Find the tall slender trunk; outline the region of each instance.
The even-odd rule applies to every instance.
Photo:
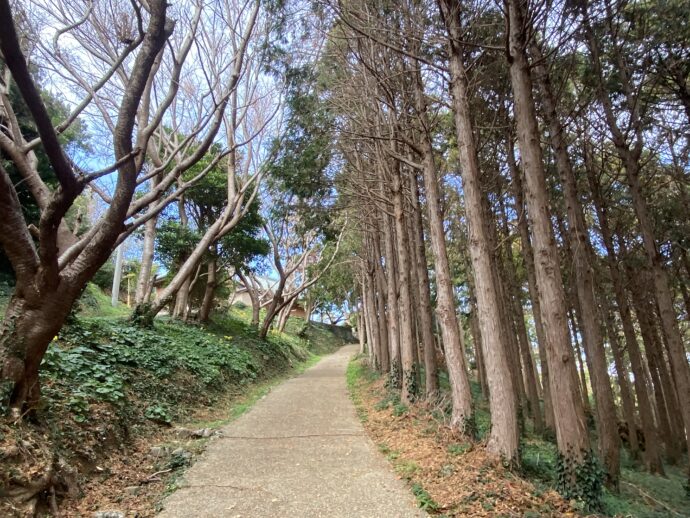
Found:
[[[527,330],[525,323],[520,288],[512,255],[512,239],[503,238],[504,252],[506,256],[505,272],[511,304],[512,314],[518,342],[519,350],[522,362],[524,379],[529,405],[528,409],[533,421],[535,433],[542,434],[544,426],[539,400],[538,381]],[[502,211],[504,230],[507,236],[509,231],[506,213]]]
[[[417,286],[419,306],[418,322],[423,348],[425,371],[425,395],[429,400],[437,397],[439,388],[438,371],[436,363],[435,346],[431,300],[430,283],[427,264],[426,249],[424,243],[424,232],[421,208],[419,200],[420,193],[418,179],[416,174],[411,174],[412,194],[412,212],[411,223],[413,228],[412,235],[413,239],[412,246],[415,252],[415,267],[417,271]]]
[[[368,354],[371,368],[380,369],[380,345],[378,331],[378,325],[376,312],[374,274],[374,270],[370,257],[363,261],[362,268],[362,299],[364,311],[364,317],[366,332],[366,339],[368,347]]]
[[[637,432],[638,430],[635,417],[635,405],[628,375],[628,371],[625,363],[623,351],[620,345],[618,334],[611,309],[606,310],[606,327],[609,341],[614,360],[623,412],[624,419],[626,423],[628,431],[628,440],[630,452],[633,458],[639,458],[639,444]]]
[[[417,381],[415,345],[413,339],[411,304],[412,300],[411,291],[409,246],[407,225],[404,212],[403,185],[400,169],[400,164],[396,163],[393,167],[393,179],[391,187],[393,196],[395,231],[396,238],[395,245],[398,260],[399,310],[401,379],[401,401],[407,403],[412,402],[416,396],[418,391]]]
[[[631,313],[618,264],[618,257],[613,244],[613,239],[608,220],[607,206],[601,192],[601,188],[594,169],[588,149],[585,146],[584,155],[590,188],[599,223],[603,241],[607,252],[607,262],[614,289],[616,303],[621,320],[631,366],[634,378],[633,382],[639,408],[641,425],[645,440],[645,448],[642,456],[649,472],[662,473],[663,469],[658,447],[658,436],[654,420],[652,405],[645,380],[643,359],[633,324]]]
[[[578,366],[578,372],[580,380],[580,392],[582,397],[583,407],[587,416],[591,416],[592,411],[591,410],[588,383],[587,382],[587,368],[585,368],[585,363],[580,345],[580,341],[578,338],[578,327],[575,314],[575,308],[568,310],[568,318],[570,322],[569,328],[571,335],[571,339],[575,352],[575,356]]]
[[[619,66],[618,79],[630,120],[629,125],[635,142],[631,147],[627,140],[627,133],[621,131],[609,94],[605,88],[599,46],[589,22],[588,13],[584,12],[584,31],[591,54],[593,67],[598,81],[597,93],[604,110],[605,118],[610,131],[615,148],[624,168],[634,210],[637,217],[648,267],[652,275],[654,291],[658,306],[662,330],[668,345],[669,358],[677,390],[681,413],[685,429],[686,448],[690,456],[690,368],[681,335],[668,277],[657,246],[654,229],[640,181],[642,148],[644,140],[642,123],[639,112],[639,107],[630,78],[630,71],[624,67],[618,50],[614,50]]]
[[[500,251],[500,242],[490,209],[486,197],[482,197],[484,214],[487,225],[487,234],[489,238],[489,249],[493,251],[493,259],[492,263],[494,284],[496,289],[498,308],[498,312],[501,318],[500,323],[505,339],[505,348],[508,365],[518,406],[519,413],[526,409],[528,405],[520,358],[519,346],[514,322],[508,307],[509,295],[506,288],[505,277],[505,267]],[[521,415],[519,422],[522,423]]]
[[[388,322],[390,315],[387,311],[387,302],[386,298],[387,290],[383,268],[380,261],[382,257],[380,243],[380,233],[376,233],[373,239],[374,259],[375,257],[376,304],[372,309],[378,316],[379,349],[380,353],[381,371],[384,373],[389,373],[391,368],[390,357],[389,328]]]
[[[400,325],[400,305],[398,297],[398,277],[396,263],[396,255],[394,243],[395,237],[394,223],[390,217],[384,213],[384,220],[383,224],[384,228],[385,246],[385,262],[386,284],[387,289],[386,304],[388,319],[388,330],[390,361],[390,382],[392,387],[401,388]]]
[[[642,235],[648,263],[653,279],[653,284],[658,306],[663,332],[668,346],[669,358],[673,373],[679,401],[681,414],[686,432],[685,436],[686,446],[690,455],[690,371],[688,365],[687,354],[680,337],[680,333],[667,276],[661,262],[661,258],[656,246],[651,224],[647,212],[646,203],[641,192],[638,173],[629,163],[626,167],[629,184]]]
[[[607,474],[607,483],[610,487],[617,488],[620,475],[620,442],[617,427],[616,411],[608,371],[608,366],[601,329],[602,323],[599,317],[593,270],[594,253],[590,242],[583,209],[578,196],[576,179],[568,153],[564,132],[557,110],[557,104],[547,70],[543,63],[543,56],[538,45],[533,43],[531,49],[538,63],[535,68],[540,90],[544,116],[548,125],[550,142],[555,154],[556,164],[563,188],[575,277],[576,292],[579,300],[583,345],[592,367],[590,371],[596,405],[596,419],[598,444]]]
[[[638,280],[640,276],[639,271],[633,271],[630,266],[626,266],[630,291],[642,338],[644,343],[651,388],[656,404],[656,414],[658,426],[658,434],[666,446],[666,457],[672,464],[681,452],[680,444],[684,439],[681,419],[680,427],[671,425],[679,415],[679,409],[674,408],[675,390],[664,362],[662,348],[656,328],[651,317],[654,313],[646,299],[647,294]]]
[[[483,196],[480,185],[481,177],[474,140],[474,134],[468,97],[466,72],[462,60],[463,49],[459,46],[462,35],[459,5],[448,0],[440,0],[440,6],[448,33],[449,58],[451,81],[451,92],[467,219],[469,251],[474,277],[483,356],[489,390],[489,400],[492,418],[491,432],[487,448],[489,452],[501,458],[509,464],[519,464],[519,434],[517,389],[514,385],[515,378],[509,363],[511,355],[509,337],[503,324],[505,320],[501,307],[495,258],[488,229],[490,222],[486,220]],[[420,96],[421,75],[417,72],[417,91]]]
[[[586,463],[590,448],[580,393],[574,379],[574,361],[568,338],[565,297],[556,244],[550,218],[547,185],[540,144],[540,136],[532,93],[532,84],[525,46],[525,14],[522,10],[523,6],[518,0],[506,0],[509,30],[508,41],[508,56],[518,139],[525,176],[527,209],[532,225],[532,242],[534,250],[535,271],[546,341],[546,349],[558,447],[564,472],[559,488],[567,495],[579,494],[582,490],[576,474],[580,466]]]
[[[512,181],[512,187],[518,221],[518,228],[522,249],[522,255],[527,278],[533,319],[537,342],[540,361],[544,408],[544,426],[546,430],[555,430],[555,421],[551,394],[550,390],[549,373],[546,349],[546,337],[542,321],[541,308],[537,285],[534,261],[534,253],[532,248],[527,214],[525,210],[524,193],[522,178],[515,162],[514,147],[512,136],[507,135],[507,160]]]
[[[452,407],[451,426],[463,433],[469,432],[474,428],[472,403],[469,380],[464,350],[464,340],[460,329],[455,306],[455,300],[446,245],[441,204],[441,181],[438,177],[431,138],[428,132],[430,128],[427,111],[427,106],[422,85],[417,77],[415,84],[415,99],[417,115],[422,128],[421,132],[423,151],[423,172],[429,222],[429,230],[436,274],[437,294],[437,321],[440,328],[451,390]]]
[[[366,333],[368,332],[365,328],[365,320],[363,315],[364,309],[363,304],[357,313],[357,327],[356,327],[359,344],[359,353],[363,355],[366,351]]]

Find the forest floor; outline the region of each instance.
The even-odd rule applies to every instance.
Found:
[[[278,383],[301,372],[347,341],[327,326],[291,319],[285,333],[270,333],[268,340],[260,340],[248,323],[249,311],[238,307],[216,315],[208,325],[185,324],[157,318],[153,329],[140,329],[127,322],[127,308],[111,308],[105,296],[91,287],[82,299],[82,308],[52,342],[42,365],[42,405],[34,415],[18,424],[0,421],[0,516],[29,516],[92,517],[98,512],[113,511],[123,513],[103,516],[154,516],[160,509],[160,502],[175,486],[177,479],[197,458],[221,426],[243,414]],[[52,479],[49,490],[32,495],[30,489],[37,486],[48,473]]]
[[[617,495],[604,490],[601,510],[586,512],[581,503],[564,501],[553,489],[556,482],[556,444],[529,433],[522,443],[522,473],[514,473],[489,460],[481,446],[490,428],[488,405],[480,396],[479,387],[473,383],[479,444],[472,444],[451,433],[448,427],[448,400],[432,406],[422,402],[408,406],[401,403],[398,396],[386,387],[384,378],[367,367],[365,359],[352,360],[348,368],[348,383],[352,397],[365,428],[382,453],[386,455],[401,479],[406,480],[420,507],[432,515],[462,517],[499,516],[533,518],[548,516],[609,516],[643,518],[690,517],[683,467],[667,466],[667,477],[652,476],[625,460],[622,469],[621,491]]]
[[[421,517],[426,514],[416,508],[413,498],[395,475],[364,431],[347,393],[345,371],[349,360],[356,351],[356,346],[347,346],[326,357],[302,374],[279,385],[242,417],[220,429],[220,436],[213,440],[201,459],[178,482],[179,487],[164,503],[160,518],[271,517],[317,517],[340,518],[375,517],[406,518]]]

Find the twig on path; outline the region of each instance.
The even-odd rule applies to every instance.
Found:
[[[142,482],[144,483],[148,483],[162,480],[157,476],[159,475],[170,472],[173,470],[171,469],[166,469],[154,473]]]

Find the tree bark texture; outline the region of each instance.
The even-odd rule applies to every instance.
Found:
[[[557,248],[551,223],[545,172],[540,144],[540,137],[532,91],[532,82],[525,47],[525,15],[522,10],[522,5],[516,0],[508,0],[507,4],[509,28],[508,56],[518,140],[525,176],[527,211],[532,222],[531,235],[534,252],[535,270],[546,342],[547,358],[558,448],[568,469],[575,470],[577,465],[582,465],[590,450],[589,442],[579,390],[574,381],[574,360],[568,337],[566,306]],[[573,470],[563,483],[566,490],[578,491]]]

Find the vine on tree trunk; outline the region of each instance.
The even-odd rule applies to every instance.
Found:
[[[566,456],[559,452],[557,458],[556,466],[557,482],[557,491],[565,498],[582,502],[587,512],[596,512],[600,510],[602,505],[601,501],[604,473],[601,465],[592,451],[585,451],[582,456],[582,461],[578,461],[571,448],[569,448]]]

